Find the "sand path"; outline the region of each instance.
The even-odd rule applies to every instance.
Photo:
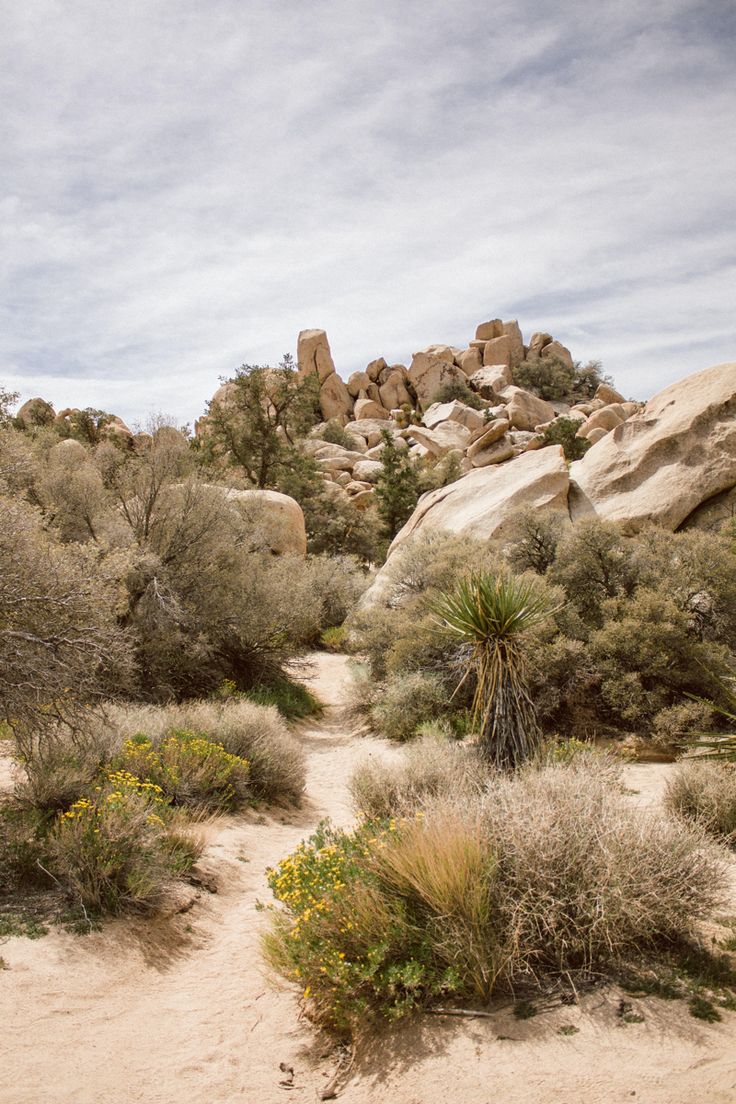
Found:
[[[357,762],[367,755],[398,756],[397,748],[354,732],[341,707],[347,678],[344,656],[315,655],[314,689],[329,706],[323,719],[300,730],[309,765],[306,802],[297,813],[229,818],[207,826],[206,865],[217,874],[218,893],[203,893],[188,912],[155,921],[119,921],[83,938],[55,931],[40,941],[9,939],[0,948],[9,969],[0,973],[0,1103],[5,1104],[226,1104],[237,1101],[265,1104],[290,1098],[313,1102],[335,1069],[330,1047],[300,1018],[295,993],[276,989],[264,973],[257,944],[265,919],[256,904],[270,900],[264,871],[285,855],[327,815],[340,824],[352,819],[346,784]],[[722,1024],[706,1025],[692,1019],[681,1002],[638,1001],[644,1023],[624,1025],[617,1013],[618,993],[606,992],[520,1023],[504,1010],[488,1020],[453,1020],[422,1016],[401,1028],[381,1035],[358,1060],[340,1098],[348,1104],[445,1104],[449,1099],[464,1104],[603,1104],[635,1099],[650,1104],[732,1104],[736,1096],[736,1014],[728,1014]],[[629,767],[634,801],[656,802],[663,778],[662,767]],[[281,1086],[280,1062],[294,1069],[293,1087]],[[560,1036],[563,1023],[579,1028],[575,1035]]]

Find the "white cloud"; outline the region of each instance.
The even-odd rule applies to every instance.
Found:
[[[4,32],[0,55],[2,169],[0,173],[0,379],[26,394],[41,393],[59,405],[96,405],[135,420],[158,408],[192,421],[223,375],[242,363],[271,361],[293,346],[300,327],[325,326],[343,375],[379,355],[398,361],[432,340],[464,341],[487,315],[518,316],[524,330],[549,329],[583,359],[597,355],[628,393],[644,395],[688,372],[735,356],[734,206],[736,77],[731,63],[735,28],[725,6],[674,0],[595,7],[572,0],[551,6],[536,2],[316,0],[308,5],[291,0],[132,0],[116,9],[92,2],[0,0]]]

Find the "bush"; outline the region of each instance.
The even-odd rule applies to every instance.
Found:
[[[323,829],[270,874],[270,885],[284,909],[276,914],[264,945],[269,962],[285,976],[300,980],[311,1016],[341,1030],[356,1030],[374,1015],[400,1016],[439,997],[486,1001],[494,992],[513,992],[520,982],[612,971],[631,957],[686,936],[726,898],[725,868],[718,854],[705,846],[700,832],[650,816],[613,792],[604,774],[585,764],[522,770],[514,776],[496,776],[481,800],[437,798],[415,817],[365,825],[350,833]]]
[[[167,806],[159,789],[152,784],[121,771],[111,773],[106,782],[88,797],[81,798],[65,813],[60,816],[48,840],[52,869],[73,898],[94,913],[119,913],[125,910],[150,908],[159,901],[168,883],[191,868],[200,850],[194,838],[172,828]]]
[[[244,696],[254,703],[264,707],[275,706],[286,720],[297,720],[321,713],[323,708],[322,704],[315,694],[302,684],[283,678],[257,686],[246,692]]]
[[[188,730],[174,730],[154,747],[148,736],[140,734],[126,741],[116,764],[119,769],[155,784],[172,805],[185,807],[190,810],[213,812],[234,810],[247,801],[250,795],[249,784],[249,765],[246,759],[226,751],[220,744],[212,742],[200,733]]]
[[[480,410],[484,409],[489,405],[487,400],[484,400],[465,383],[461,380],[456,379],[446,383],[433,395],[428,405],[458,401],[474,409]]]
[[[543,435],[544,445],[561,445],[566,459],[571,462],[581,459],[590,447],[592,443],[585,438],[577,436],[580,425],[580,421],[562,416],[557,418],[545,428]]]
[[[380,733],[390,739],[401,741],[411,739],[420,723],[437,718],[447,712],[447,695],[441,681],[434,675],[417,671],[392,676],[388,679],[371,711],[372,722]]]
[[[488,778],[488,771],[472,747],[451,741],[434,726],[427,726],[429,733],[419,737],[406,748],[404,759],[399,763],[367,760],[356,769],[350,782],[350,791],[355,808],[361,816],[369,820],[380,821],[395,817],[415,814],[430,799],[441,796],[460,798],[479,794]]]
[[[341,625],[326,629],[322,633],[320,639],[320,643],[325,650],[335,653],[341,653],[345,651],[348,641],[348,636],[347,631],[344,625]]]
[[[575,370],[563,361],[551,357],[524,361],[512,370],[514,385],[535,392],[545,400],[563,400],[571,397],[574,389]]]
[[[120,746],[140,732],[146,733],[155,748],[173,732],[184,729],[201,733],[210,741],[219,745],[231,754],[247,761],[249,765],[249,788],[254,797],[268,801],[298,801],[303,793],[305,782],[305,763],[302,748],[290,733],[275,707],[258,705],[241,697],[232,697],[221,701],[195,701],[163,707],[149,706],[113,706],[108,709],[109,724]]]
[[[724,763],[694,759],[682,764],[668,781],[665,796],[665,808],[677,817],[693,822],[709,834],[717,836],[730,844],[736,843],[736,764]]]
[[[709,731],[713,727],[715,713],[713,708],[704,702],[690,700],[663,708],[654,717],[651,740],[653,744],[666,750],[670,750],[687,743]]]

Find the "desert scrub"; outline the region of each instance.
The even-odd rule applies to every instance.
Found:
[[[275,969],[300,985],[312,1017],[339,1031],[352,1033],[377,1013],[394,1020],[440,995],[449,995],[460,988],[461,978],[454,953],[443,956],[432,943],[433,926],[420,916],[431,907],[421,900],[422,890],[409,886],[404,896],[393,887],[396,880],[406,887],[405,872],[398,873],[388,854],[406,825],[391,821],[382,827],[366,824],[350,833],[323,825],[316,834],[269,874],[269,885],[285,909],[275,912],[263,943],[266,958]],[[438,878],[434,890],[441,895]]]
[[[401,764],[386,763],[372,759],[367,760],[356,769],[350,782],[350,791],[355,809],[365,819],[377,821],[418,811],[427,800],[440,796],[477,796],[482,790],[489,776],[488,769],[471,746],[451,741],[436,729],[420,737],[407,746]]]
[[[679,818],[693,822],[705,831],[723,840],[733,846],[736,841],[736,763],[694,759],[682,763],[668,781],[664,800],[665,808]]]
[[[174,731],[183,729],[196,731],[231,754],[249,761],[249,790],[255,799],[272,802],[294,802],[299,800],[305,785],[305,759],[301,746],[288,729],[284,720],[275,707],[260,705],[235,694],[222,700],[201,700],[166,706],[110,706],[107,711],[109,722],[120,745],[140,732],[146,733],[155,747]]]
[[[370,712],[370,718],[377,731],[391,740],[403,741],[411,739],[421,723],[442,717],[448,712],[448,694],[440,678],[432,673],[415,671],[389,677],[378,696]]]
[[[178,828],[160,788],[125,771],[110,771],[107,778],[87,796],[81,798],[59,817],[49,836],[48,845],[52,871],[73,899],[95,914],[146,909],[156,904],[170,881],[186,873],[196,860],[199,849],[195,839]]]
[[[249,799],[249,765],[246,759],[232,754],[200,733],[188,730],[175,730],[155,746],[147,735],[139,734],[126,741],[117,762],[119,768],[156,785],[161,793],[173,805],[206,812],[233,811]]]
[[[691,936],[697,922],[712,915],[725,898],[725,870],[718,851],[708,846],[699,832],[632,808],[598,769],[575,763],[494,774],[482,796],[436,797],[414,816],[361,824],[354,832],[322,831],[272,872],[270,884],[283,909],[275,911],[264,948],[271,965],[301,986],[311,1016],[339,1030],[355,1031],[373,1017],[398,1017],[441,998],[485,1002],[495,993],[513,993],[519,985],[579,976],[609,975],[644,952],[654,958],[673,941]]]

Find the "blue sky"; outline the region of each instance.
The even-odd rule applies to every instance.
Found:
[[[586,3],[348,0],[129,0],[115,7],[86,0],[0,0],[0,382],[27,395],[40,394],[57,404],[109,408],[134,423],[159,410],[192,422],[223,376],[242,363],[270,363],[294,348],[300,328],[326,327],[339,371],[345,376],[377,356],[407,363],[413,350],[438,340],[463,345],[485,318],[517,316],[525,334],[544,328],[566,343],[577,359],[600,358],[625,393],[641,397],[692,371],[736,356],[736,6],[729,0]]]

